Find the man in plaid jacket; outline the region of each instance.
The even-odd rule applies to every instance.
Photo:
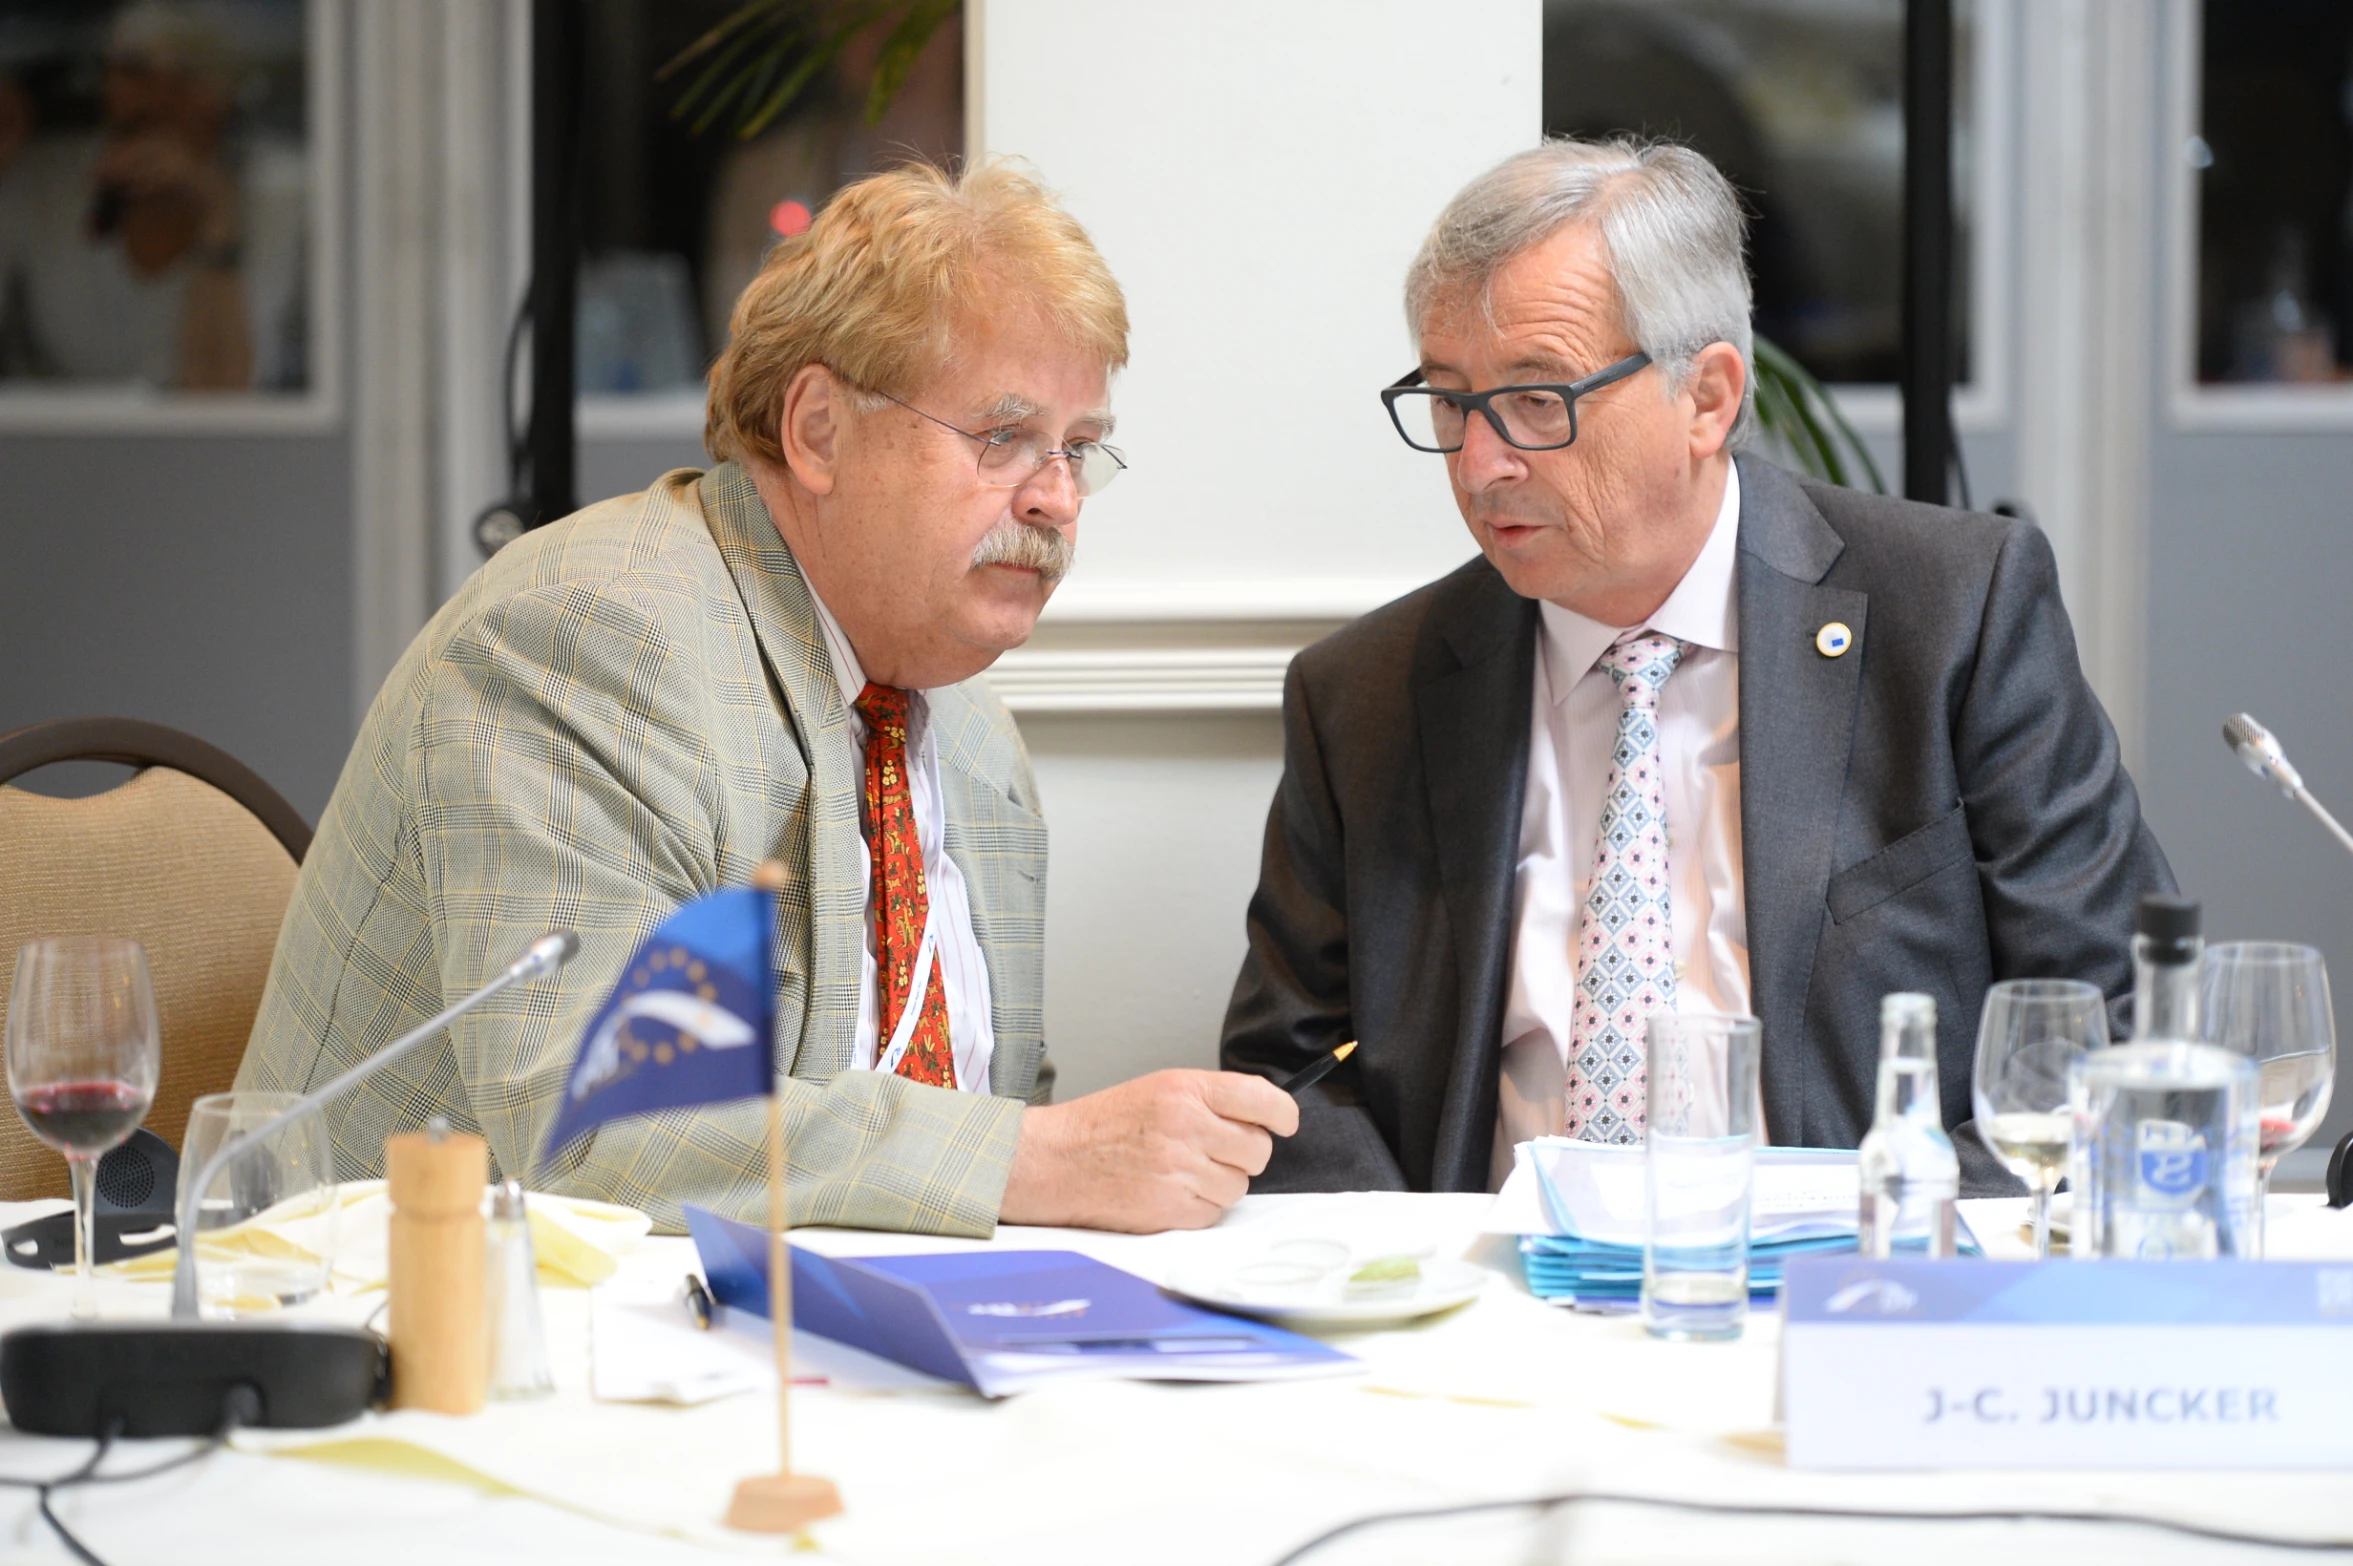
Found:
[[[917,164],[849,186],[802,236],[780,243],[736,307],[729,346],[711,373],[710,472],[683,471],[532,533],[485,564],[412,643],[371,707],[302,871],[237,1086],[300,1091],[315,1087],[477,988],[546,929],[576,930],[583,952],[557,981],[510,991],[450,1026],[447,1042],[326,1108],[343,1175],[380,1171],[384,1138],[436,1115],[486,1136],[501,1176],[646,1208],[674,1228],[684,1202],[758,1218],[766,1175],[761,1105],[666,1111],[605,1125],[534,1167],[583,1030],[637,943],[676,906],[781,860],[777,1029],[795,1221],[983,1236],[1002,1220],[1144,1230],[1211,1223],[1297,1123],[1292,1100],[1257,1077],[1165,1071],[1056,1106],[1042,1040],[1045,828],[1021,736],[978,674],[1027,635],[1068,561],[1082,498],[1118,472],[1106,386],[1127,355],[1125,303],[1086,234],[1029,179],[999,163],[953,177]]]

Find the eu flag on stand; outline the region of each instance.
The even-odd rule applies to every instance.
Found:
[[[673,914],[641,945],[586,1033],[542,1156],[551,1157],[568,1141],[597,1125],[624,1116],[772,1093],[774,984],[770,959],[776,895],[767,889],[726,889],[692,901]]]

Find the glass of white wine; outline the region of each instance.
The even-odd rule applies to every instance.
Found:
[[[2335,1042],[2331,996],[2322,954],[2312,947],[2280,942],[2236,942],[2210,946],[2205,955],[2201,1003],[2202,1027],[2209,1041],[2256,1062],[2259,1074],[2258,1238],[2272,1176],[2280,1157],[2304,1144],[2324,1118],[2332,1095]]]
[[[2034,1249],[2038,1260],[2049,1256],[2049,1199],[2067,1168],[2072,1132],[2068,1068],[2082,1054],[2108,1046],[2106,998],[2094,984],[2064,979],[2005,980],[1990,987],[1983,1006],[1973,1074],[1973,1099],[1977,1129],[2002,1162],[2030,1186],[2033,1204]]]

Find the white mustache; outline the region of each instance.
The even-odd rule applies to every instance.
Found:
[[[1036,570],[1047,587],[1055,585],[1066,575],[1074,559],[1075,546],[1058,530],[1030,525],[1008,518],[994,525],[973,551],[972,564],[975,569],[991,565],[1005,565]]]

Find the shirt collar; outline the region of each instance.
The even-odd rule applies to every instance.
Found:
[[[1638,626],[1613,628],[1549,601],[1540,601],[1541,643],[1553,702],[1562,702],[1610,646],[1632,632],[1648,628],[1703,648],[1736,654],[1738,645],[1735,584],[1740,488],[1737,464],[1727,463],[1725,488],[1716,519],[1701,552],[1659,610]]]
[[[863,669],[845,634],[812,585],[809,594],[845,708],[854,723],[859,722],[856,704],[867,683]]]
[[[841,696],[853,738],[861,748],[866,743],[867,725],[856,704],[869,681],[847,637],[812,585],[809,594]],[[927,701],[923,690],[909,692],[909,744],[918,749],[927,741]]]

